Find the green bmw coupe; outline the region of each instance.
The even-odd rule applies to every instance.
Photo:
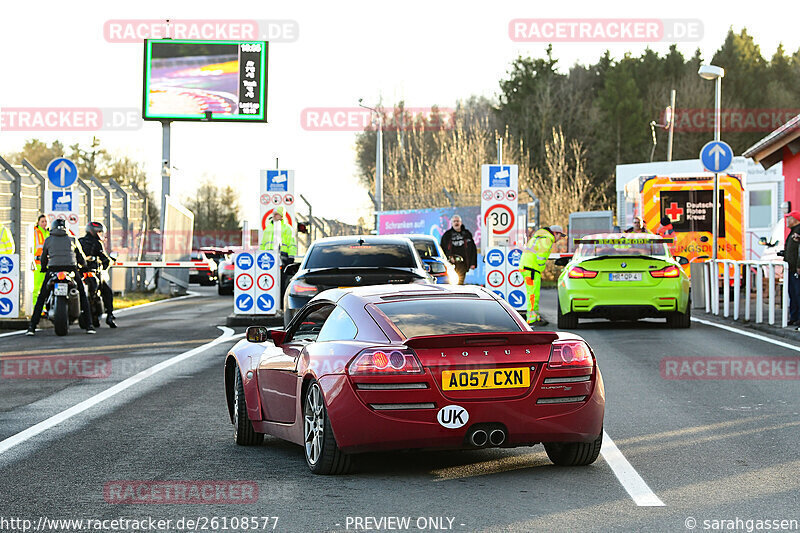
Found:
[[[689,328],[691,324],[690,283],[680,261],[672,256],[667,246],[671,240],[647,233],[615,233],[588,235],[575,241],[578,246],[572,258],[563,258],[555,263],[565,267],[558,280],[558,328],[568,329],[577,327],[580,318],[604,318],[612,320],[634,320],[651,317],[666,318],[668,326],[676,328]]]

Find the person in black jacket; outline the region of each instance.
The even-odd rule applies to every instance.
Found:
[[[454,266],[459,278],[459,284],[464,284],[464,279],[467,271],[477,268],[477,249],[472,235],[470,231],[464,227],[460,215],[456,214],[451,218],[451,228],[446,231],[443,235],[440,243],[447,257]]]
[[[786,215],[786,223],[790,231],[786,238],[783,251],[784,259],[788,264],[788,271],[786,275],[788,279],[789,307],[788,325],[796,325],[800,324],[800,277],[798,277],[798,255],[800,247],[800,211],[792,211]]]
[[[31,318],[27,335],[34,335],[45,303],[51,292],[49,282],[57,272],[70,271],[74,273],[77,287],[79,294],[82,320],[86,327],[86,333],[94,334],[91,313],[83,284],[81,280],[79,267],[83,269],[86,265],[86,259],[76,239],[67,233],[65,220],[61,219],[55,219],[52,224],[49,236],[44,241],[40,263],[42,272],[46,272]]]
[[[106,314],[106,324],[113,329],[117,327],[113,313],[113,292],[106,282],[100,275],[100,266],[103,270],[108,269],[112,259],[105,253],[102,237],[105,229],[103,224],[99,222],[89,222],[86,227],[86,235],[79,239],[81,247],[87,259],[87,269],[95,271],[95,277],[86,277],[88,293],[92,294],[99,289]]]

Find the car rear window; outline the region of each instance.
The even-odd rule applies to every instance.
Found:
[[[438,252],[436,246],[433,241],[427,240],[413,240],[414,247],[422,259],[426,259],[438,257]]]
[[[346,267],[398,267],[413,268],[418,266],[410,247],[401,243],[354,243],[324,243],[314,245],[309,252],[308,258],[305,265],[306,269],[321,268]]]
[[[663,257],[668,256],[669,252],[665,244],[657,243],[635,243],[633,244],[580,244],[576,250],[575,255],[581,257],[611,256],[628,255],[641,255]]]
[[[420,299],[412,301],[401,301],[376,304],[377,308],[387,316],[406,337],[452,334],[521,331],[519,325],[497,301],[454,298],[446,299]]]

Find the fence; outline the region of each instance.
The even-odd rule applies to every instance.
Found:
[[[142,253],[143,239],[139,238],[146,230],[147,202],[145,195],[134,186],[122,185],[112,179],[101,181],[94,177],[77,180],[76,197],[80,228],[91,220],[102,221],[106,226],[106,248],[117,253],[119,258],[133,260],[139,258]],[[0,156],[0,223],[7,227],[13,236],[22,267],[20,293],[21,297],[20,308],[27,311],[32,309],[31,297],[33,278],[30,266],[34,262],[33,229],[38,217],[45,209],[45,193],[46,181],[45,172],[36,168],[24,159],[20,165],[13,165]],[[130,289],[134,284],[134,272],[112,271],[111,285],[113,290],[121,292]]]
[[[787,277],[789,265],[785,262],[718,260],[709,260],[704,263],[705,311],[719,316],[720,312],[719,293],[720,289],[720,265],[722,268],[723,316],[739,320],[742,294],[742,278],[744,278],[744,320],[749,322],[751,314],[751,301],[753,289],[755,287],[755,323],[762,323],[764,310],[764,281],[766,272],[768,299],[767,303],[768,321],[770,325],[775,325],[776,302],[776,282],[781,284],[780,300],[781,316],[781,327],[788,326],[788,310],[789,302]],[[730,313],[731,298],[734,312]],[[756,283],[752,283],[754,276]],[[711,280],[717,280],[716,284]]]

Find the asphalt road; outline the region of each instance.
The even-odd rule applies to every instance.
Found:
[[[182,517],[201,520],[193,529],[243,531],[241,517],[278,517],[276,531],[334,531],[399,530],[390,516],[410,519],[410,530],[507,531],[689,531],[694,518],[695,530],[733,530],[705,520],[742,520],[739,530],[746,531],[746,520],[799,520],[800,469],[798,380],[751,379],[722,380],[664,379],[660,370],[663,358],[690,356],[705,358],[767,356],[797,361],[800,351],[695,322],[690,330],[670,330],[659,320],[636,323],[583,322],[576,331],[586,338],[596,352],[607,388],[606,432],[663,506],[638,506],[604,457],[585,469],[551,466],[542,447],[465,452],[375,454],[363,457],[355,474],[338,477],[314,476],[308,471],[300,448],[271,438],[255,449],[235,446],[225,408],[221,364],[232,339],[213,345],[132,384],[126,378],[229,333],[219,329],[232,304],[230,297],[218,297],[213,289],[193,288],[202,295],[121,314],[117,331],[102,327],[94,337],[77,332],[63,339],[46,330],[33,338],[16,335],[0,337],[0,355],[5,359],[0,377],[0,531],[14,529],[2,519],[25,518],[35,526],[43,515],[51,519],[172,519],[171,532]],[[212,503],[116,503],[114,490],[140,481],[171,482],[202,481],[217,487],[233,479],[245,494]],[[18,358],[88,354],[109,358],[108,377],[80,379],[19,379],[6,374],[8,360],[19,370]],[[4,450],[2,441],[78,405],[82,411]],[[543,292],[544,316],[554,318],[554,291]],[[246,530],[273,530],[274,519],[260,519]],[[127,387],[106,399],[95,396],[114,387]],[[619,474],[628,485],[635,474]]]

